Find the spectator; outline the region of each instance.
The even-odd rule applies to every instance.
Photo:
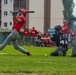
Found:
[[[35,43],[38,32],[35,28],[36,27],[32,27],[31,36],[31,41],[33,46],[37,45]]]
[[[41,46],[42,44],[42,42],[41,35],[37,35],[36,46]]]
[[[23,46],[24,44],[29,46],[30,44],[29,35],[30,33],[27,27],[26,26],[23,32],[24,37],[23,38]]]
[[[66,37],[68,33],[68,29],[67,20],[64,20],[63,22],[62,31],[65,35],[66,33]]]
[[[46,47],[51,47],[52,46],[52,42],[51,37],[47,32],[45,35],[45,38],[47,38],[46,43]]]
[[[52,46],[52,42],[49,34],[47,33],[45,33],[41,38],[43,42],[44,46],[48,47]]]

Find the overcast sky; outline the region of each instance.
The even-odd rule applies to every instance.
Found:
[[[74,16],[76,16],[76,0],[73,0],[75,5],[73,12]]]

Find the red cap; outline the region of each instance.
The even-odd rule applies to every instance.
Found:
[[[18,11],[24,15],[28,14],[27,13],[27,10],[23,8]]]
[[[67,20],[63,20],[63,23],[67,23]]]
[[[28,29],[27,25],[25,28]]]
[[[31,28],[35,29],[35,27],[33,27]]]

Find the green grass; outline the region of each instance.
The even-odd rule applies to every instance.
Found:
[[[69,49],[66,56],[65,57],[61,56],[56,56],[58,57],[54,56],[50,56],[50,52],[51,52],[56,48],[54,47],[50,48],[42,47],[34,47],[30,46],[32,47],[23,46],[23,48],[24,48],[31,52],[32,54],[32,56],[28,56],[14,49],[13,46],[9,46],[11,45],[7,46],[1,51],[0,52],[0,73],[27,73],[26,75],[28,75],[28,73],[33,75],[76,75],[76,58],[74,57],[70,57],[71,55],[71,51],[73,50]],[[46,53],[46,57],[45,55]],[[24,75],[26,74],[22,74]]]

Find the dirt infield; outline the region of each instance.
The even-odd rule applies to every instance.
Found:
[[[0,73],[0,75],[38,75],[40,74],[34,73]]]
[[[0,73],[0,75],[51,75],[53,74],[41,73]]]

